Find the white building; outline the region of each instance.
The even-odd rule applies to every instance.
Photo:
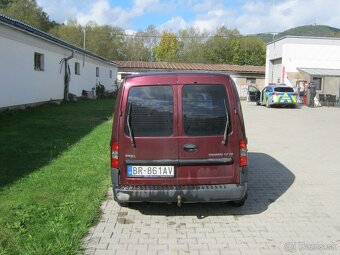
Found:
[[[53,100],[60,100],[64,98],[65,92],[65,84],[70,93],[80,96],[83,90],[89,91],[99,83],[105,86],[105,90],[112,90],[117,77],[118,68],[118,64],[73,45],[34,28],[28,25],[0,14],[0,109],[9,107],[33,104]],[[67,62],[67,68],[65,68],[65,59]],[[65,73],[69,79],[65,79]]]
[[[293,87],[295,87],[297,83],[302,82],[307,83],[312,81],[317,85],[317,94],[332,94],[339,97],[340,83],[340,38],[298,37],[300,36],[288,36],[277,40],[267,45],[266,62],[266,75],[265,80],[266,84],[273,83],[283,83]]]

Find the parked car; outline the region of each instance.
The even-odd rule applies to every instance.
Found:
[[[252,85],[249,85],[248,88],[248,100],[251,102],[259,102],[261,93],[259,89],[256,87]]]
[[[231,78],[227,75],[215,73],[159,73],[128,76],[124,80],[119,90],[116,102],[111,142],[111,173],[114,199],[123,206],[133,202],[163,202],[170,203],[174,202],[180,205],[184,202],[218,202],[233,201],[238,205],[243,205],[246,198],[248,177],[247,141],[241,105],[235,84]]]
[[[259,100],[257,103],[259,105],[264,105],[268,107],[275,106],[285,106],[296,107],[297,105],[297,94],[292,87],[286,86],[282,86],[269,85],[264,88],[261,92]]]

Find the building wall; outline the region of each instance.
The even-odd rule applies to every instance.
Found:
[[[338,76],[337,78],[333,77],[324,77],[323,83],[328,85],[326,86],[322,85],[322,90],[319,92],[317,93],[326,94],[330,94],[335,95],[338,97],[340,96],[339,93],[340,79]]]
[[[0,108],[12,106],[30,104],[52,100],[59,100],[63,98],[64,86],[64,65],[61,70],[60,60],[73,54],[71,50],[40,38],[31,35],[25,32],[0,24],[0,92]],[[102,61],[86,56],[83,63],[83,56],[76,52],[75,57],[69,61],[71,72],[70,93],[80,96],[83,89],[89,90],[99,82],[105,85],[106,89],[110,89],[114,83],[116,79],[118,69],[114,66]],[[39,71],[34,69],[34,52],[44,54],[44,71]],[[81,62],[80,75],[74,75],[74,62]],[[96,66],[100,67],[100,76],[96,78]],[[112,78],[109,78],[109,70],[112,70]]]
[[[90,90],[96,86],[96,84],[100,84],[104,85],[106,90],[112,90],[114,85],[117,78],[118,68],[111,65],[94,59],[83,55],[84,54],[76,53],[74,58],[69,61],[70,71],[71,69],[70,93],[80,96],[83,89],[84,90]],[[76,62],[80,63],[80,75],[75,74],[75,64]],[[99,67],[99,77],[96,76],[96,67]],[[110,79],[110,69],[112,72],[112,76]]]
[[[309,68],[319,68],[340,69],[340,40],[336,38],[332,39],[328,38],[303,38],[289,37],[267,45],[266,60],[266,83],[277,82],[278,74],[277,69],[281,68],[281,82],[282,80],[288,85],[295,86],[296,80],[305,78],[297,69],[298,67]],[[280,67],[279,59],[283,60]],[[274,71],[276,75],[273,75]]]
[[[239,95],[241,99],[246,99],[248,94],[248,86],[251,85],[255,86],[256,87],[260,90],[265,86],[265,81],[264,77],[256,77],[258,76],[252,77],[254,76],[245,77],[235,76],[231,75],[231,76],[235,83],[237,87]],[[256,79],[255,83],[249,83],[249,79],[247,83],[247,78],[254,78]]]

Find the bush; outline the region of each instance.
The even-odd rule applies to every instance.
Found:
[[[97,98],[104,98],[105,94],[105,86],[103,85],[99,82],[100,83],[96,84],[96,94]]]

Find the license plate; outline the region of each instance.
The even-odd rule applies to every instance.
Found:
[[[127,168],[127,173],[128,177],[148,177],[152,178],[159,177],[174,177],[174,166],[133,166],[129,165]]]

